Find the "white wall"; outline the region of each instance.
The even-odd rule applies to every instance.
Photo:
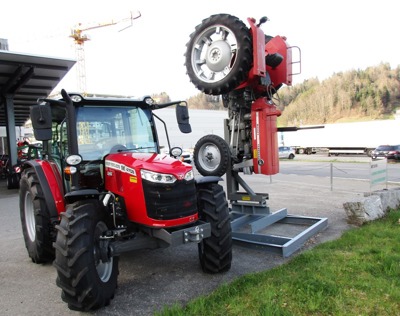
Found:
[[[31,137],[29,136],[33,135],[33,132],[31,128],[19,127],[15,127],[16,134],[16,138]],[[0,127],[0,137],[7,137],[6,131],[6,127],[2,127],[4,126]]]
[[[7,138],[6,127],[1,126],[3,127],[0,127],[0,153],[1,155],[6,154],[7,142]],[[33,137],[33,132],[32,128],[18,127],[15,128],[16,132],[16,138],[22,138],[26,137],[31,138]]]
[[[279,133],[278,140],[280,145],[291,146],[316,147],[364,147],[373,148],[383,144],[395,145],[400,143],[400,120],[382,120],[378,121],[374,121],[351,123],[326,124],[323,129],[318,129],[302,130],[295,132],[289,132]]]

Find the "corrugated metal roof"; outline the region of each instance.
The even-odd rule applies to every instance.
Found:
[[[4,107],[6,106],[5,96],[10,96],[13,98],[15,119],[15,126],[23,126],[29,117],[29,111],[30,105],[36,104],[38,98],[47,98],[60,81],[75,64],[74,60],[61,59],[52,57],[40,56],[4,51],[0,51],[0,126],[6,126],[6,120]]]

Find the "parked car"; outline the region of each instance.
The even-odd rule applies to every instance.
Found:
[[[380,145],[373,151],[371,155],[372,159],[376,159],[379,157],[385,157],[388,159],[395,159],[400,160],[400,145]]]
[[[295,151],[292,147],[286,146],[282,146],[280,147],[279,148],[279,158],[290,159],[296,158],[295,157]]]

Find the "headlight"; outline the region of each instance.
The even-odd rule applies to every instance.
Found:
[[[155,103],[153,99],[150,97],[146,97],[145,99],[145,103],[151,106],[152,105]]]
[[[186,181],[189,181],[194,179],[194,173],[192,169],[191,171],[190,171],[186,173],[184,178],[185,178]]]
[[[141,172],[141,178],[155,183],[167,183],[171,184],[175,182],[177,180],[173,175],[169,174],[158,173],[142,169]]]
[[[82,162],[82,157],[78,155],[71,155],[66,158],[66,162],[70,165],[77,165]]]
[[[82,100],[82,96],[78,95],[72,95],[71,98],[74,102],[81,102]]]

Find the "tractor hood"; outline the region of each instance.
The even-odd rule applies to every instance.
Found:
[[[150,171],[162,173],[172,174],[179,178],[187,172],[192,169],[191,165],[182,162],[166,154],[148,153],[115,153],[113,154],[109,154],[105,159],[105,166],[111,168],[131,173],[135,173],[142,169],[150,170]]]

